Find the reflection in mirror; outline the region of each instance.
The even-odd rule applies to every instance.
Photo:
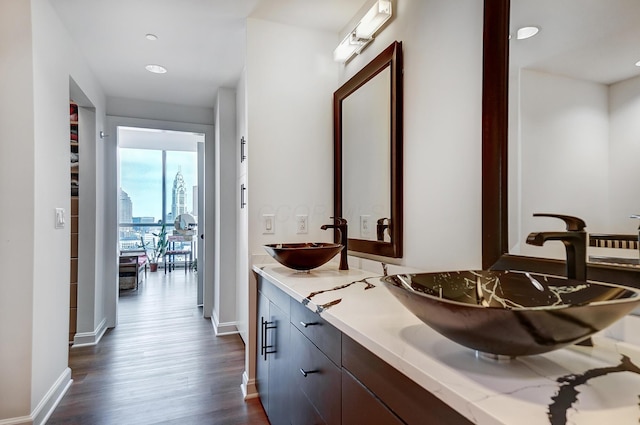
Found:
[[[391,217],[390,196],[390,171],[389,167],[390,151],[389,135],[390,131],[390,94],[391,70],[387,67],[361,87],[345,98],[342,104],[342,144],[343,162],[342,170],[343,190],[343,216],[349,222],[349,238],[391,242],[387,220]]]
[[[505,270],[521,270],[554,275],[563,275],[565,271],[565,262],[561,260],[518,255],[508,252],[512,245],[509,233],[510,210],[514,206],[508,201],[521,196],[525,202],[527,195],[508,185],[507,170],[519,165],[513,159],[522,158],[522,154],[514,156],[508,150],[508,110],[509,76],[508,72],[509,46],[509,0],[486,0],[484,4],[483,47],[483,67],[482,192],[482,264],[484,269]],[[619,267],[590,262],[587,266],[587,279],[596,281],[617,283],[640,288],[640,269],[631,267]],[[613,170],[617,176],[625,176],[627,181],[638,181],[636,175],[628,172],[636,172],[637,166],[633,169]],[[639,156],[633,150],[628,152],[630,161]],[[622,182],[610,179],[610,185],[615,187]],[[580,9],[576,9],[576,16],[580,16]],[[539,162],[540,167],[545,162]],[[589,228],[590,232],[596,231]]]
[[[395,41],[334,93],[334,216],[348,219],[348,245],[350,251],[397,258],[402,257],[402,103],[402,44]],[[336,232],[335,237],[337,242],[339,237]]]
[[[638,43],[640,39],[640,2],[624,0],[566,0],[560,3],[554,0],[512,0],[510,13],[509,74],[509,252],[513,254],[549,258],[563,259],[565,255],[562,243],[550,243],[538,248],[525,243],[528,234],[535,231],[562,230],[562,223],[549,219],[533,218],[535,212],[566,214],[581,217],[586,223],[589,234],[622,234],[638,239],[638,220],[632,219],[631,215],[640,213],[640,168],[637,161],[640,155],[640,75]],[[631,244],[625,248],[589,247],[589,253],[594,261],[600,256],[639,259],[638,246]],[[516,38],[517,28],[536,25],[541,30],[534,37],[523,39]]]
[[[197,225],[195,218],[192,214],[184,213],[177,216],[174,222],[174,226],[177,233],[181,235],[194,235]]]

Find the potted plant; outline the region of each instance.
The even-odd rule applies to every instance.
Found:
[[[161,229],[159,233],[152,233],[154,237],[153,240],[153,245],[149,242],[144,242],[141,235],[141,247],[145,249],[149,258],[150,263],[150,271],[153,272],[157,271],[158,262],[165,254],[167,250],[168,246],[168,241],[166,229],[166,226],[163,222]]]

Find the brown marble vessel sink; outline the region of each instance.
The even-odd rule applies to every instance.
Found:
[[[264,245],[265,250],[275,259],[284,266],[297,270],[304,271],[316,268],[326,263],[330,260],[343,249],[342,245],[334,243],[321,243],[285,243]]]
[[[499,271],[460,271],[456,272],[392,275],[381,279],[400,302],[425,323],[446,337],[460,344],[480,352],[511,357],[538,354],[550,351],[578,342],[607,327],[630,312],[640,304],[640,290],[611,284],[575,281],[563,278],[519,272]]]

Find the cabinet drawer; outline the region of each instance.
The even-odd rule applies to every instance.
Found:
[[[320,317],[320,315],[310,310],[305,306],[291,298],[291,304],[290,308],[291,316],[291,323],[303,334],[310,340],[330,359],[337,365],[341,365],[341,332],[333,326]]]
[[[325,425],[324,421],[314,406],[307,398],[303,391],[296,387],[292,386],[291,388],[290,405],[290,413],[291,425]]]
[[[342,363],[343,367],[365,386],[404,422],[410,425],[425,424],[450,425],[458,425],[471,424],[471,422],[455,410],[429,392],[350,338],[346,334],[343,338],[343,348]]]
[[[299,391],[302,391],[314,406],[326,424],[331,425],[341,423],[341,370],[295,327],[291,326],[290,332],[292,353],[291,359],[292,375],[292,386]]]
[[[274,304],[280,308],[284,314],[288,317],[289,316],[290,302],[290,298],[287,294],[270,282],[261,276],[258,275],[257,278],[258,287],[258,291],[260,292]]]
[[[343,406],[342,415],[342,425],[358,425],[362,424],[373,425],[403,425],[404,423],[392,412],[372,393],[358,381],[346,370],[342,368],[342,402]]]

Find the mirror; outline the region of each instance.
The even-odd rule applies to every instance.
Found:
[[[195,218],[192,214],[184,213],[177,216],[174,222],[174,226],[178,234],[183,235],[194,235],[197,225]]]
[[[349,250],[364,253],[397,258],[402,257],[402,61],[401,42],[394,42],[334,93],[334,216],[346,218],[348,224]]]
[[[626,143],[611,143],[616,124],[612,105],[619,101],[627,106],[633,105],[629,85],[619,92],[614,88],[621,77],[627,84],[638,79],[638,70],[634,65],[639,57],[626,64],[631,73],[598,83],[586,81],[586,75],[569,77],[565,66],[588,58],[588,66],[582,64],[583,72],[598,73],[601,65],[610,68],[618,61],[608,57],[610,53],[620,54],[626,45],[625,41],[638,14],[638,5],[628,1],[602,2],[597,1],[563,2],[562,8],[556,3],[538,6],[542,2],[526,0],[485,0],[484,28],[483,131],[483,267],[499,269],[511,268],[563,275],[564,259],[532,258],[530,253],[509,251],[529,229],[524,226],[524,215],[535,209],[539,212],[554,212],[575,215],[574,208],[583,208],[589,232],[617,233],[621,222],[627,222],[624,233],[636,233],[637,223],[627,218],[640,208],[638,197],[633,194],[636,168],[628,166],[636,156],[634,151],[617,149]],[[545,31],[552,33],[555,24],[563,31],[544,44],[555,50],[543,59],[527,63],[536,51],[530,43],[527,54],[512,48],[514,63],[527,64],[526,69],[515,76],[509,76],[509,44],[516,44],[514,38],[509,43],[510,23],[510,9],[523,17],[514,17],[513,25],[532,25],[542,22],[539,36],[519,42],[532,42]],[[588,278],[638,286],[638,269],[591,263],[588,267]],[[577,105],[561,113],[561,105],[550,100],[569,90],[563,85],[553,85],[545,91],[531,74],[540,79],[571,79],[587,85],[600,84],[595,96],[582,93],[565,95],[565,104]],[[580,26],[587,28],[581,35],[591,47],[600,47],[596,59],[582,51],[564,50],[563,42],[579,40],[569,32]],[[598,25],[617,36],[614,48],[603,48],[602,40],[595,35]],[[548,142],[550,129],[558,132],[569,146],[561,146],[559,142],[542,150],[540,144]],[[594,138],[596,133],[603,136],[599,150],[588,149],[586,138]],[[555,15],[571,3],[574,8],[567,8],[558,25],[546,20],[548,15]],[[601,96],[598,108],[580,106],[576,100],[592,100]],[[559,224],[535,221],[535,230],[551,230]],[[552,180],[534,183],[541,170],[550,174],[558,172]],[[559,118],[578,118],[583,128],[573,128]],[[590,206],[596,205],[603,215],[589,218]],[[521,137],[520,144],[510,145],[508,135]],[[585,132],[585,125],[598,125],[608,129],[597,132],[591,127]],[[553,125],[541,119],[544,115],[551,116],[558,121]],[[586,12],[587,5],[600,9],[591,15]],[[612,15],[632,5],[633,11],[626,9],[618,19]],[[514,184],[508,179],[509,173],[521,178]],[[509,109],[509,99],[518,102],[518,108]],[[537,187],[538,195],[528,192],[527,187]],[[533,139],[538,145],[526,145],[525,139]],[[532,92],[536,97],[528,100],[523,97]],[[559,65],[551,59],[563,59],[564,65]],[[603,158],[605,163],[596,166],[595,160]],[[564,186],[565,192],[561,194],[553,191]],[[626,163],[613,163],[614,156]],[[534,169],[533,178],[527,175],[529,169]],[[527,133],[528,129],[537,130],[541,133]],[[621,186],[626,192],[614,192]],[[545,201],[541,195],[553,195]],[[561,209],[561,202],[566,202],[566,209]],[[576,198],[579,193],[584,193],[583,199]],[[593,174],[599,178],[587,181]],[[537,6],[528,10],[528,4]],[[509,228],[509,221],[516,224]]]
[[[387,67],[342,101],[342,107],[342,148],[343,163],[342,168],[343,208],[342,216],[352,225],[349,229],[349,234],[353,238],[391,242],[388,222],[391,215],[390,197],[391,189],[389,162],[390,154],[389,136],[390,132],[390,68]],[[375,227],[379,221],[381,226]]]
[[[637,237],[638,221],[629,216],[640,212],[640,186],[634,184],[640,175],[636,159],[640,150],[637,141],[640,135],[640,67],[634,65],[640,58],[638,43],[640,39],[640,3],[626,0],[591,1],[579,0],[564,0],[560,6],[553,0],[511,0],[510,15],[509,70],[509,190],[514,195],[509,197],[509,252],[513,254],[564,259],[564,248],[561,243],[547,243],[542,248],[525,244],[527,235],[536,230],[563,230],[562,222],[532,217],[534,212],[555,212],[577,216],[585,220],[588,233],[625,234]],[[610,249],[588,247],[588,253],[639,259],[638,249]],[[515,32],[528,24],[540,27],[539,33],[530,38],[518,39]]]

